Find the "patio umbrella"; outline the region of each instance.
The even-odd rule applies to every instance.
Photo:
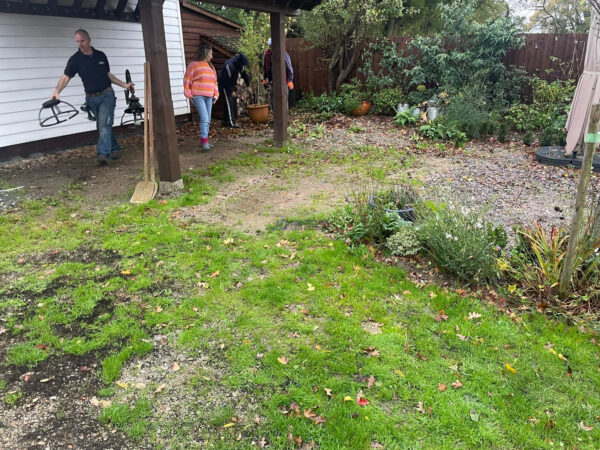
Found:
[[[600,103],[600,15],[596,9],[595,2],[591,2],[593,7],[590,22],[590,30],[588,35],[584,66],[584,71],[579,80],[575,93],[566,125],[567,133],[567,140],[565,148],[565,156],[570,156],[575,151],[583,155],[584,143],[584,136],[587,131],[591,106],[592,104]]]

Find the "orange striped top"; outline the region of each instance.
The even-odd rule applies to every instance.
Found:
[[[208,62],[202,61],[194,61],[188,65],[184,78],[184,94],[186,98],[191,98],[195,96],[213,97],[218,98],[219,94],[218,90],[217,77],[216,72]]]

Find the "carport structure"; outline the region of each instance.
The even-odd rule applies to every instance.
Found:
[[[73,17],[92,19],[141,22],[146,60],[150,62],[152,79],[152,94],[154,119],[155,141],[161,183],[173,183],[182,179],[177,145],[175,119],[170,89],[161,88],[170,84],[163,14],[163,0],[0,0],[0,12],[22,14]],[[274,135],[275,146],[282,146],[287,138],[287,95],[285,79],[285,16],[298,16],[301,10],[311,10],[323,0],[205,0],[207,3],[269,13],[270,17],[272,44]]]

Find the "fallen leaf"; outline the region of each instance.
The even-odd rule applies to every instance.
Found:
[[[436,294],[432,291],[429,292],[429,296],[432,300],[433,299],[437,297],[437,294]]]
[[[121,273],[123,275],[131,275],[131,271],[129,270],[122,270]]]
[[[372,387],[375,382],[375,379],[373,375],[372,375],[368,378],[367,383],[367,389],[371,387]]]
[[[456,335],[459,339],[464,341],[468,340],[468,337],[462,335],[457,333]]]
[[[565,362],[569,362],[568,361],[567,357],[566,357],[563,355],[559,353],[557,356],[558,356],[558,358]]]
[[[307,291],[314,291],[315,289],[315,288],[312,284],[307,282]]]
[[[228,428],[234,426],[235,424],[234,422],[230,422],[226,424],[222,427],[224,428]]]
[[[208,276],[211,278],[215,278],[220,274],[220,270],[218,270],[214,272],[210,275]]]
[[[117,381],[115,384],[120,387],[124,389],[126,389],[128,388],[128,384],[125,382],[121,381]]]
[[[511,373],[516,374],[517,372],[517,370],[512,367],[509,363],[505,363],[505,365],[506,369],[510,371]]]
[[[455,389],[461,388],[463,385],[461,381],[457,379],[455,382],[451,383],[451,386]]]
[[[89,372],[93,370],[89,367],[87,366],[83,366],[79,368],[81,369],[80,370],[85,372]]]
[[[324,388],[324,390],[329,398],[332,398],[332,394],[331,389],[327,388]]]
[[[479,414],[473,409],[471,409],[470,412],[470,416],[472,421],[477,422],[478,422],[479,418]]]
[[[156,388],[154,392],[157,393],[159,393],[166,388],[166,384],[162,384],[160,385]]]
[[[310,408],[305,410],[304,411],[303,413],[304,417],[305,417],[312,420],[316,415],[315,412],[314,414]]]
[[[380,357],[380,354],[378,350],[374,347],[369,347],[366,349],[367,355],[367,357],[372,357],[370,356],[376,357]]]
[[[440,310],[436,316],[433,318],[438,322],[445,321],[449,318],[448,317],[445,313],[444,310]]]
[[[447,385],[443,383],[439,383],[438,386],[438,390],[443,392],[446,391],[447,387]]]
[[[48,377],[50,378],[47,378],[40,380],[41,383],[45,383],[50,381],[55,378],[53,377]]]
[[[427,413],[426,412],[424,408],[423,403],[422,401],[419,401],[417,407],[416,406],[417,411],[421,412],[423,414]]]
[[[323,416],[319,415],[313,419],[314,424],[317,425],[321,423],[326,423],[326,420]]]
[[[580,429],[587,432],[591,431],[595,428],[592,426],[586,426],[582,420],[579,424],[579,429]]]
[[[180,365],[176,362],[174,362],[171,368],[172,371],[178,371],[180,369]]]
[[[258,444],[259,444],[260,448],[265,448],[266,444],[266,440],[264,436],[262,439],[261,437],[261,439]]]
[[[398,369],[394,369],[393,372],[398,376],[402,378],[406,377],[405,376],[405,375],[402,371]]]
[[[553,347],[553,344],[548,341],[546,345],[544,345],[544,348],[549,349]]]
[[[289,359],[284,356],[281,356],[277,358],[277,360],[278,362],[283,365],[287,365],[289,361]]]
[[[350,396],[345,396],[343,399],[344,402],[352,401],[351,402],[355,400]]]
[[[474,312],[470,312],[467,318],[467,320],[471,320],[473,319],[480,318],[481,316],[481,314]]]
[[[357,394],[356,399],[358,405],[361,406],[365,406],[369,404],[370,402],[366,399],[363,397],[363,393],[361,389]]]

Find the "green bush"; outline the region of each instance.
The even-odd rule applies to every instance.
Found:
[[[522,136],[522,140],[523,144],[527,146],[531,146],[535,138],[535,136],[532,130],[527,130]]]
[[[418,118],[415,114],[414,116],[415,106],[407,110],[403,111],[396,114],[393,120],[396,125],[403,126],[416,123]]]
[[[419,133],[426,138],[434,140],[452,140],[457,147],[462,147],[467,141],[467,135],[459,129],[456,123],[450,122],[446,124],[438,121],[434,121],[424,125],[419,128]]]
[[[422,248],[421,244],[418,238],[417,233],[412,223],[408,222],[404,222],[397,231],[386,240],[386,246],[393,256],[411,256],[417,254]]]
[[[403,102],[405,98],[401,88],[387,88],[375,93],[373,97],[372,114],[387,115],[391,116],[395,115],[397,106],[398,104]]]
[[[390,188],[380,191],[374,191],[364,190],[354,193],[349,205],[342,209],[333,212],[324,226],[327,230],[346,240],[351,245],[366,243],[376,245],[383,245],[388,237],[395,233],[403,226],[404,220],[395,211],[409,208],[417,202],[417,197],[413,190],[408,188]]]
[[[506,231],[502,225],[496,226],[483,220],[483,212],[473,212],[463,207],[459,209],[452,206],[430,204],[428,208],[421,210],[417,229],[419,238],[428,253],[441,269],[454,274],[468,283],[483,283],[498,279],[497,258],[501,249],[505,247],[507,243]]]

